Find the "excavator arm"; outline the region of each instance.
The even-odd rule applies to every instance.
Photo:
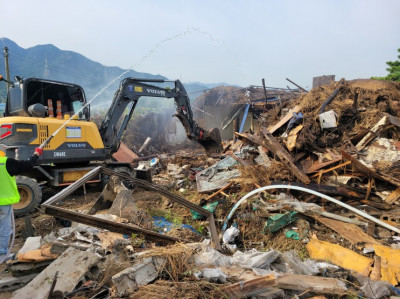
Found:
[[[105,148],[111,153],[117,151],[119,147],[120,141],[140,97],[151,97],[174,98],[176,107],[176,112],[175,116],[181,121],[186,132],[187,137],[200,143],[205,149],[208,154],[222,150],[220,133],[217,128],[207,131],[198,126],[193,117],[193,113],[190,104],[190,100],[184,87],[179,80],[174,81],[158,79],[145,79],[127,78],[122,80],[119,88],[115,94],[111,106],[108,111],[106,116],[99,129]],[[165,83],[168,82],[174,82],[175,88],[164,88],[148,83]],[[118,123],[128,105],[130,105],[129,110],[126,115],[119,128],[116,127]]]

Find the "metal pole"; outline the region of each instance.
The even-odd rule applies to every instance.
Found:
[[[265,106],[267,106],[267,93],[265,84],[265,80],[266,79],[262,78],[262,83],[265,99]]]
[[[291,80],[287,78],[285,79],[303,91],[307,93],[308,91]]]
[[[7,85],[7,92],[10,89],[11,85],[9,82],[11,82],[10,77],[9,67],[8,56],[9,56],[8,51],[8,47],[4,47],[4,51],[5,65],[6,78],[8,82],[6,83]]]

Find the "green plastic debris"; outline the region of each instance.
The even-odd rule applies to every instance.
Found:
[[[289,230],[285,232],[286,237],[289,238],[296,240],[300,240],[300,236],[299,235],[296,231],[292,230]]]
[[[213,213],[217,207],[219,203],[217,200],[216,202],[210,203],[205,204],[207,205],[202,206],[202,208],[206,209],[208,211]],[[193,210],[191,210],[192,216],[193,214],[192,219],[197,220],[199,220],[203,218],[203,215]]]
[[[295,211],[291,211],[293,212],[288,212],[284,214],[278,214],[271,216],[267,219],[267,221],[264,226],[264,232],[272,232],[272,233],[277,231],[289,224],[297,220],[296,216],[297,212]]]

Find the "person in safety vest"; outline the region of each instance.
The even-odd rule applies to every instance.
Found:
[[[4,260],[7,254],[9,241],[12,231],[12,221],[11,217],[12,205],[19,202],[20,198],[17,187],[15,176],[30,170],[36,163],[40,155],[42,155],[43,151],[39,146],[28,160],[17,160],[12,158],[0,157],[0,261]]]

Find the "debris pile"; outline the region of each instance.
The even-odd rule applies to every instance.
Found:
[[[291,100],[277,103],[274,108],[263,112],[252,130],[236,134],[235,140],[225,142],[223,153],[209,158],[195,150],[164,154],[137,163],[135,170],[146,174],[140,179],[98,167],[42,204],[42,209],[48,214],[70,222],[70,227],[58,227],[37,237],[27,239],[12,261],[8,261],[7,272],[0,281],[0,290],[12,292],[14,298],[32,297],[37,298],[121,298],[337,298],[345,295],[349,298],[384,298],[400,294],[400,225],[399,221],[400,189],[400,84],[386,81],[364,80],[342,81],[320,86]],[[93,200],[82,194],[81,187],[98,174],[110,178],[102,190],[83,189],[95,195]]]

